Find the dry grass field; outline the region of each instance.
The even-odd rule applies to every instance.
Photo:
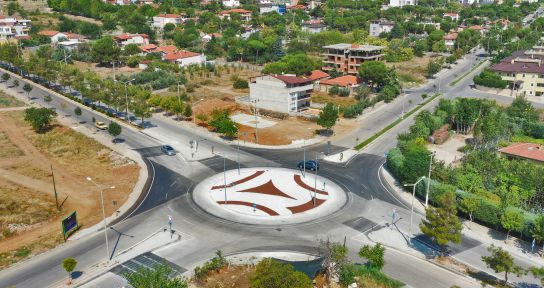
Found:
[[[404,88],[409,88],[421,85],[426,81],[428,63],[436,57],[427,54],[422,57],[414,57],[409,61],[393,63],[386,63],[386,66],[392,68],[394,67]]]
[[[1,91],[0,92],[0,108],[6,108],[19,107],[23,107],[24,105],[24,103],[13,97]]]
[[[0,269],[20,260],[54,247],[60,243],[63,238],[60,229],[60,220],[73,211],[77,211],[80,225],[87,228],[100,221],[98,192],[94,185],[85,179],[88,175],[105,187],[115,186],[115,189],[106,189],[104,194],[106,213],[111,216],[126,201],[137,180],[140,168],[130,160],[114,152],[92,139],[56,123],[50,131],[43,133],[35,133],[23,119],[23,111],[0,112],[0,193]],[[53,169],[59,202],[63,203],[61,211],[57,211],[54,196],[51,169]]]

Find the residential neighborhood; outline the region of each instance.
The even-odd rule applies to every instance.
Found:
[[[150,287],[201,288],[224,287],[256,288],[405,287],[432,288],[471,287],[540,287],[544,286],[544,7],[540,1],[436,1],[204,0],[199,1],[125,0],[17,0],[0,3],[0,287]]]

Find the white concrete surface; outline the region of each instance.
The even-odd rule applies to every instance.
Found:
[[[257,122],[257,126],[258,130],[260,128],[266,128],[271,127],[277,124],[277,122],[269,120],[259,116],[257,116],[257,120],[256,122],[255,117],[254,115],[244,114],[236,114],[229,117],[233,120],[233,121],[239,124],[251,127],[255,127],[255,123]]]
[[[319,256],[299,252],[289,251],[256,251],[254,252],[248,252],[230,255],[227,255],[226,258],[231,265],[244,265],[248,264],[255,265],[263,259],[266,258],[274,258],[283,260],[288,261],[310,261],[315,259]]]
[[[316,179],[312,171],[306,171],[306,177],[302,177],[302,171],[280,168],[257,167],[240,169],[240,176],[237,169],[226,171],[226,196],[224,186],[225,178],[222,172],[204,180],[195,187],[193,194],[193,199],[201,208],[218,217],[240,223],[266,225],[290,224],[307,222],[330,215],[344,206],[348,199],[347,195],[342,188],[335,183],[318,175]],[[269,183],[269,180],[283,195],[275,195],[250,192],[257,187]],[[287,208],[312,203],[315,194],[318,201],[325,200],[321,204],[299,213],[293,212]],[[232,183],[252,175],[260,170],[264,172],[258,176],[245,182],[232,185]],[[294,179],[295,175],[300,175],[302,182],[311,188],[308,189],[297,184]],[[323,189],[328,195],[314,193],[313,189],[316,184],[318,192]],[[224,204],[225,196],[227,201],[239,201],[232,204]],[[268,209],[274,211],[278,215],[269,215]],[[268,191],[277,189],[263,189]],[[240,203],[244,202],[247,206]]]
[[[348,161],[360,152],[354,149],[348,149],[338,153],[329,155],[330,156],[326,156],[323,160],[330,162],[339,163],[345,163],[350,162]]]

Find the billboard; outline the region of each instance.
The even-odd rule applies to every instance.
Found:
[[[74,231],[76,231],[79,227],[77,220],[77,216],[76,211],[72,212],[72,213],[62,220],[61,225],[62,223],[62,230],[65,241]]]

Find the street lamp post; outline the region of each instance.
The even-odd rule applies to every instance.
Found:
[[[126,110],[126,115],[125,119],[128,123],[129,116],[128,111],[129,104],[128,103],[128,96],[127,85],[131,82],[135,80],[134,78],[128,81],[124,82],[123,83],[125,87],[125,94]]]
[[[224,191],[225,205],[227,202],[227,190],[226,173],[226,159],[225,155],[223,155],[224,177]]]
[[[107,224],[106,219],[104,202],[103,193],[103,188],[96,183],[91,177],[87,177],[86,179],[91,182],[100,190],[101,200],[102,211],[103,217],[104,227],[104,231],[106,246],[107,257],[107,261],[109,261],[110,257],[109,249],[109,245],[107,231]],[[110,189],[114,189],[115,187],[116,186],[111,186]]]
[[[199,100],[192,103],[193,117],[193,123],[196,124],[196,120],[195,107],[196,104],[204,100],[204,98],[203,98],[199,99]]]
[[[433,156],[435,156],[435,152],[433,152],[430,154],[430,158],[429,167],[426,191],[425,206],[426,208],[428,205],[428,200],[430,188],[431,172]]]
[[[306,157],[306,152],[305,137],[303,140],[303,176],[305,179],[305,173]]]
[[[414,184],[404,184],[405,187],[410,186],[414,187],[413,188],[412,194],[411,209],[410,223],[409,230],[409,240],[411,244],[412,233],[413,217],[414,208],[415,190],[418,183],[424,179],[425,179],[425,176],[421,176]]]

